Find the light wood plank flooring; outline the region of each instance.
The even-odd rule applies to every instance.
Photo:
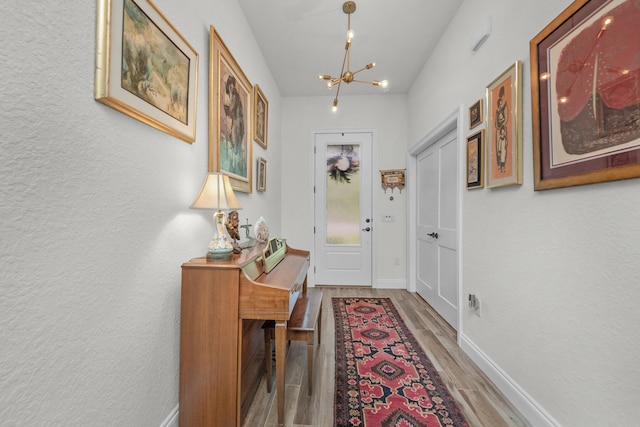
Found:
[[[331,297],[390,297],[403,320],[419,342],[461,408],[471,427],[531,427],[528,423],[457,345],[455,331],[418,295],[402,290],[379,290],[368,288],[347,288],[319,287],[324,291],[321,346],[316,347],[312,396],[307,395],[306,362],[306,345],[302,342],[292,342],[287,356],[285,377],[286,381],[285,426],[298,427],[333,427],[334,382],[335,366],[335,346],[333,310],[331,303]],[[266,390],[266,382],[263,377],[242,427],[277,427],[277,405],[274,374],[274,390],[268,394]]]

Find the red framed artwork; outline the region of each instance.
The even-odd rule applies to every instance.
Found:
[[[636,0],[576,0],[530,42],[534,164],[534,189],[541,190],[632,178],[640,176],[640,3]]]

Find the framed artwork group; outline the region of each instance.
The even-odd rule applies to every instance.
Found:
[[[475,133],[467,138],[467,189],[484,188],[486,176],[486,187],[491,188],[518,184],[522,184],[522,66],[520,61],[516,61],[493,81],[486,88],[487,111],[486,116],[486,129]],[[470,129],[483,122],[482,111],[483,100],[479,100],[470,107]]]
[[[636,41],[640,35],[640,11],[635,0],[575,0],[529,42],[532,109],[532,130],[534,191],[640,177],[640,45]],[[517,61],[486,87],[486,129],[467,137],[467,188],[497,187],[522,183],[522,63]],[[469,129],[482,125],[484,98],[469,106]]]
[[[190,143],[196,140],[196,114],[199,55],[151,0],[97,0],[97,24],[94,99],[168,134]],[[234,190],[252,193],[252,146],[254,141],[266,150],[268,142],[268,100],[259,85],[252,85],[214,27],[210,25],[209,68],[209,133],[208,137],[209,151],[208,168],[210,172],[223,172],[228,175]],[[262,159],[263,175],[259,186],[263,192],[266,188],[266,160]]]
[[[213,26],[210,27],[209,121],[209,171],[221,171],[229,175],[233,190],[252,193],[252,144],[254,140],[263,148],[267,149],[268,127],[268,102],[259,85],[252,86],[248,79]],[[266,191],[266,159],[265,161],[263,174],[258,186],[259,191]]]

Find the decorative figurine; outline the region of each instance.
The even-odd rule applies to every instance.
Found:
[[[269,227],[266,221],[263,217],[260,217],[257,222],[256,220],[255,228],[255,232],[256,240],[263,243],[267,241],[269,237]]]
[[[234,210],[229,212],[225,226],[227,231],[229,235],[233,240],[232,244],[234,253],[241,253],[241,248],[237,242],[240,238],[239,231],[239,215],[237,211]]]

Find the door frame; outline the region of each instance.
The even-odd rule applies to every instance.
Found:
[[[407,251],[408,257],[407,270],[408,283],[407,290],[416,293],[416,282],[417,256],[416,249],[417,241],[416,234],[417,184],[417,156],[426,149],[438,141],[451,131],[456,130],[456,135],[458,147],[458,182],[463,183],[467,181],[464,175],[466,150],[463,149],[462,141],[464,141],[464,106],[460,105],[415,144],[409,148],[407,156],[407,179],[408,195],[407,218]],[[462,224],[463,201],[460,183],[457,187],[457,222],[458,234],[457,239],[458,249],[457,253],[458,261],[458,326],[457,337],[458,345],[461,345],[461,339],[463,326],[462,317],[465,299],[463,295],[463,255],[462,235],[463,231]]]
[[[313,228],[316,224],[315,172],[315,135],[319,133],[372,133],[371,159],[372,165],[371,164],[372,183],[376,182],[375,178],[376,166],[378,163],[378,130],[374,128],[311,128],[309,135],[309,141],[311,156],[309,156],[309,203],[312,208],[313,220],[309,232],[309,241],[314,249],[310,253],[310,273],[307,278],[307,285],[313,287],[316,283],[315,241],[316,235]],[[375,231],[378,215],[378,209],[375,188],[375,183],[370,190],[372,191],[371,198],[372,210],[371,215],[373,231],[371,237],[371,286],[373,289],[378,288],[378,278],[375,261],[377,258],[377,240]]]

